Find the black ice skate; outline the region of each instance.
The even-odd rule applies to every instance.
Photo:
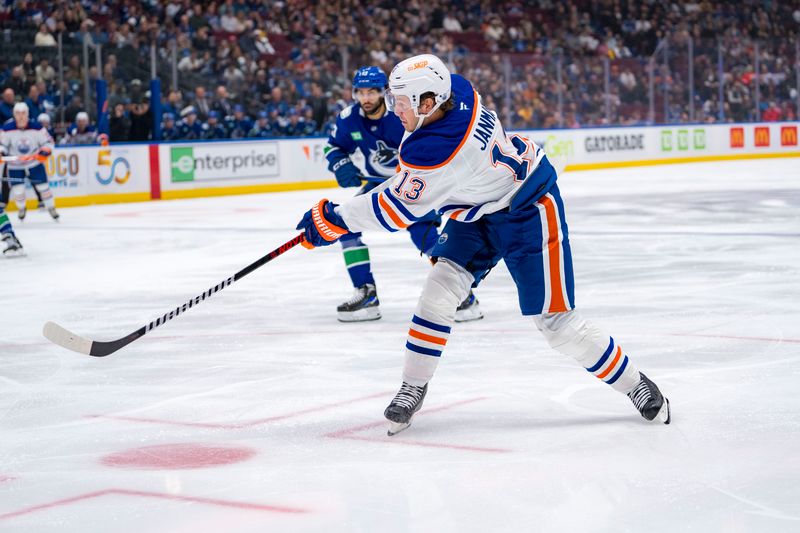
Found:
[[[2,235],[2,243],[5,245],[2,253],[4,257],[20,257],[25,255],[24,249],[18,239],[13,235],[13,234],[7,233]]]
[[[339,321],[346,322],[354,322],[376,320],[381,318],[378,299],[375,284],[368,283],[360,287],[356,288],[352,298],[337,307],[337,317]]]
[[[455,314],[455,322],[464,322],[482,319],[484,316],[479,307],[479,302],[471,290],[470,291],[467,297],[458,307]]]
[[[58,222],[60,217],[60,216],[55,207],[49,207],[47,210],[50,215],[53,219],[54,221]]]
[[[18,219],[23,222],[26,217],[27,212],[27,208],[23,206],[19,208],[18,213]]]
[[[411,423],[413,416],[422,406],[427,390],[427,383],[422,387],[414,386],[404,382],[397,394],[386,409],[384,413],[385,418],[390,421],[390,427],[388,431],[388,436],[392,436],[409,427]]]
[[[663,396],[657,386],[648,378],[644,374],[640,372],[640,383],[627,395],[644,418],[651,421],[657,420],[669,425],[671,417],[669,402],[667,398]]]

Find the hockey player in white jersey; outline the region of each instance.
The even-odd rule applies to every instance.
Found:
[[[308,247],[332,244],[349,231],[380,229],[397,232],[433,208],[449,219],[431,255],[437,260],[426,281],[407,335],[402,386],[384,413],[390,424],[390,436],[408,427],[420,408],[453,326],[455,309],[471,289],[503,258],[517,287],[520,310],[534,322],[552,348],[577,360],[586,370],[616,390],[628,396],[644,419],[670,423],[669,403],[653,382],[643,375],[617,342],[575,311],[572,260],[564,207],[556,182],[557,174],[540,147],[525,137],[506,134],[496,114],[482,105],[480,96],[462,76],[451,75],[444,63],[433,55],[419,55],[400,62],[390,74],[387,101],[402,122],[407,133],[400,147],[398,174],[367,195],[357,196],[339,206],[324,199],[305,214],[297,229],[304,229]]]
[[[12,196],[19,210],[18,217],[23,221],[27,213],[26,204],[25,183],[28,179],[40,194],[47,210],[54,220],[58,220],[59,215],[55,208],[55,200],[49,186],[46,171],[43,163],[53,150],[53,140],[45,128],[35,121],[30,120],[28,106],[24,103],[16,103],[13,110],[13,119],[4,124],[0,130],[0,146],[3,146],[7,154],[18,159],[8,162],[8,169],[9,179],[12,184]]]

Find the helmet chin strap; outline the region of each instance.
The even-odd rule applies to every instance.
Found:
[[[413,131],[417,131],[422,125],[425,119],[433,115],[437,109],[441,106],[441,103],[437,103],[428,113],[424,115],[420,115],[416,112],[417,119],[417,123]]]

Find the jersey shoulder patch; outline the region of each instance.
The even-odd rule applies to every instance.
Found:
[[[339,116],[341,119],[345,119],[349,117],[351,114],[355,106],[356,105],[352,104],[343,109],[340,113]]]

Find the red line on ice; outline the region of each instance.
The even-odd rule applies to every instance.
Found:
[[[390,395],[390,392],[381,392],[366,396],[325,405],[313,407],[280,415],[239,423],[216,423],[188,422],[174,421],[162,419],[121,415],[86,415],[90,418],[100,418],[145,423],[207,428],[220,429],[241,429],[280,420],[301,416],[307,414],[319,412],[349,404],[384,396]]]
[[[325,437],[332,438],[355,440],[394,444],[437,448],[456,449],[461,450],[494,453],[506,453],[514,451],[509,449],[472,446],[447,443],[427,442],[403,439],[396,436],[380,438],[376,437],[361,436],[354,434],[362,431],[375,428],[381,426],[385,426],[388,422],[384,421],[370,423],[332,432],[324,435]],[[421,416],[449,409],[463,405],[486,399],[485,397],[478,397],[420,411],[415,417]]]
[[[305,509],[296,508],[217,499],[200,497],[185,496],[154,492],[123,489],[106,489],[46,503],[6,513],[0,515],[0,520],[11,518],[43,510],[54,508],[108,495],[118,495],[161,499],[165,500],[189,502],[233,508],[258,511],[298,514],[310,512]]]

